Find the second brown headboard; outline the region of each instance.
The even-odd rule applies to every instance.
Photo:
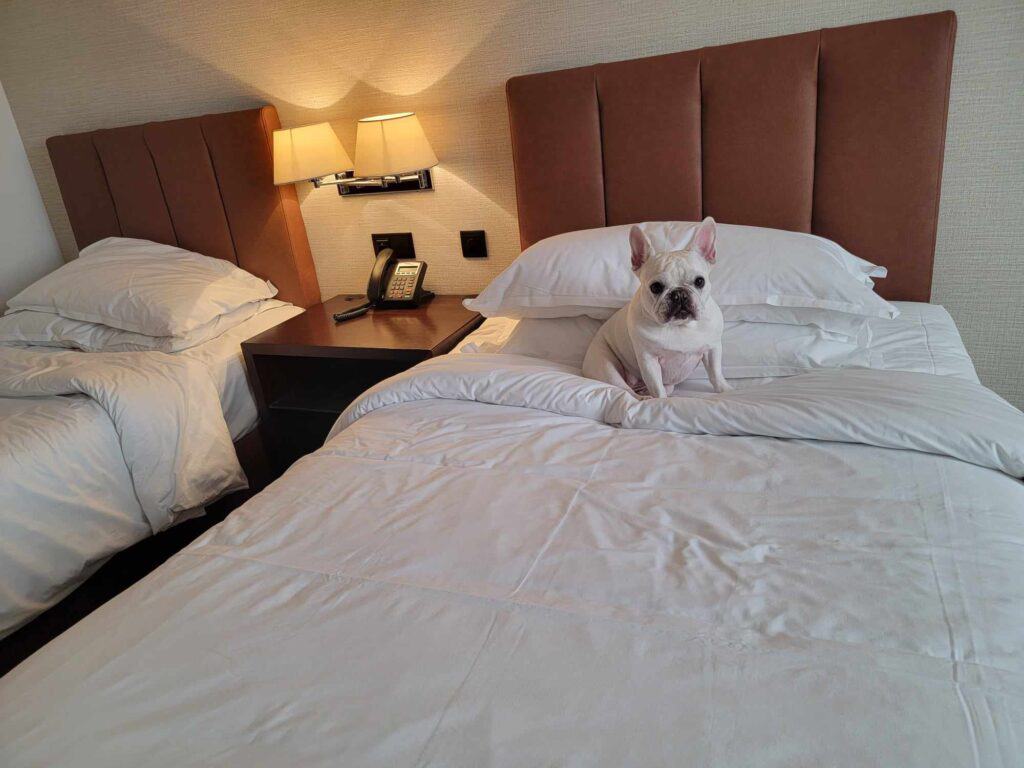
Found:
[[[956,21],[952,11],[513,78],[507,85],[522,247],[559,232],[651,220],[696,220],[710,214],[720,221],[815,233],[836,241],[854,253],[890,269],[878,290],[889,299],[929,301]]]
[[[230,260],[248,271],[275,284],[280,298],[306,308],[320,301],[319,286],[294,185],[273,185],[272,132],[281,126],[272,105],[254,109],[52,137],[46,142],[64,203],[79,248],[109,236],[133,237],[174,245],[209,256]]]

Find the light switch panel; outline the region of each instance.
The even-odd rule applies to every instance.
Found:
[[[488,254],[487,251],[485,230],[473,230],[471,231],[460,231],[462,254],[464,258],[486,258]]]

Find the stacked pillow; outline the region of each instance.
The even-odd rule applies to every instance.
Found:
[[[711,291],[726,320],[725,357],[744,364],[732,366],[734,375],[781,375],[810,367],[826,366],[839,358],[856,365],[870,365],[870,354],[853,354],[870,346],[872,319],[896,319],[900,310],[874,292],[874,279],[886,277],[886,269],[854,256],[832,241],[814,235],[748,226],[719,224],[716,243],[717,261],[711,275]],[[531,245],[475,299],[465,301],[467,307],[486,316],[530,320],[583,317],[604,320],[630,301],[639,284],[630,267],[629,224],[560,234]],[[681,250],[690,243],[696,224],[692,222],[648,222],[640,225],[657,251]],[[521,352],[525,339],[560,336],[550,323],[547,331],[534,331],[531,321],[510,338],[510,348]],[[562,322],[576,347],[592,324]]]
[[[813,235],[749,226],[719,224],[716,245],[718,258],[711,276],[711,291],[727,320],[810,324],[843,334],[859,328],[858,321],[867,318],[895,318],[900,311],[873,292],[872,278],[885,277],[886,269],[854,256],[835,243]],[[584,315],[604,320],[628,302],[639,284],[631,269],[628,235],[631,224],[558,234],[530,246],[475,299],[467,300],[466,306],[488,317],[563,317]],[[640,225],[657,251],[681,250],[688,245],[696,224],[689,222],[649,222]]]
[[[224,260],[212,258],[171,246],[129,238],[107,238],[85,248],[78,258],[37,281],[9,301],[7,313],[0,320],[0,343],[29,344],[73,348],[89,351],[157,350],[174,353],[216,337],[257,313],[276,293],[276,287]]]

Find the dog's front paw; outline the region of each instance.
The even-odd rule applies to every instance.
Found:
[[[734,391],[735,387],[729,383],[724,381],[717,385],[713,387],[716,393],[724,393]]]

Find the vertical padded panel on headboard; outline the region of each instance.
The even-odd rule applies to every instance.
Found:
[[[92,134],[81,133],[71,135],[57,136],[47,139],[46,144],[55,173],[58,179],[63,203],[78,245],[80,249],[100,239],[121,235],[121,228],[100,160],[95,148]]]
[[[711,215],[724,222],[807,232],[833,239],[856,254],[889,268],[889,277],[878,285],[886,298],[927,301],[930,296],[956,19],[951,11],[702,49],[697,51],[512,78],[507,88],[522,244],[526,246],[546,236],[602,224],[602,203],[607,224]],[[689,86],[693,56],[700,57],[700,126],[696,131],[686,127],[693,118]],[[695,140],[700,148],[699,161],[687,163]],[[692,205],[694,190],[701,196],[702,211]]]
[[[121,236],[177,245],[177,240],[152,158],[144,139],[142,125],[122,128],[96,131],[93,135],[93,141],[101,162],[120,225]]]
[[[144,136],[157,170],[163,191],[164,197],[180,247],[199,253],[237,263],[236,255],[208,149],[204,140],[200,123],[197,118],[180,119],[143,125]]]
[[[607,225],[612,225],[655,220],[698,220],[701,215],[701,125],[700,52],[693,51],[601,65],[597,66],[597,87],[601,121]],[[652,169],[651,173],[638,175],[637,168]]]
[[[587,67],[540,75],[530,75],[509,79],[507,89],[521,241],[524,248],[541,239],[566,231],[600,227],[606,224],[600,123],[594,67]]]
[[[272,131],[280,127],[276,111],[271,105],[249,110],[52,137],[46,142],[65,206],[79,249],[110,236],[133,237],[183,247],[209,256],[226,259],[277,285],[279,298],[306,308],[320,301],[319,285],[294,185],[273,185]]]
[[[299,202],[295,184],[286,184],[276,187],[291,247],[293,274],[297,278],[298,288],[302,295],[302,304],[297,300],[289,300],[301,306],[307,307],[320,301],[320,292],[318,279]],[[273,133],[282,127],[275,107],[266,106],[259,109],[260,119],[272,162]]]
[[[703,49],[701,69],[703,168],[703,213],[721,221],[805,232],[811,229],[814,171],[818,44],[818,31]]]
[[[957,18],[950,12],[822,30],[813,232],[836,241],[858,256],[890,267],[888,278],[879,282],[878,292],[887,297],[927,302],[930,298],[931,275],[936,235],[949,88]]]
[[[297,206],[286,205],[286,198],[295,199],[294,185],[276,187],[273,183],[272,134],[274,126],[265,121],[272,120],[276,125],[276,112],[264,116],[264,109],[209,115],[199,118],[217,180],[239,265],[249,272],[274,283],[283,299],[307,308],[320,300],[318,284],[306,233]],[[288,219],[299,216],[298,224]]]

